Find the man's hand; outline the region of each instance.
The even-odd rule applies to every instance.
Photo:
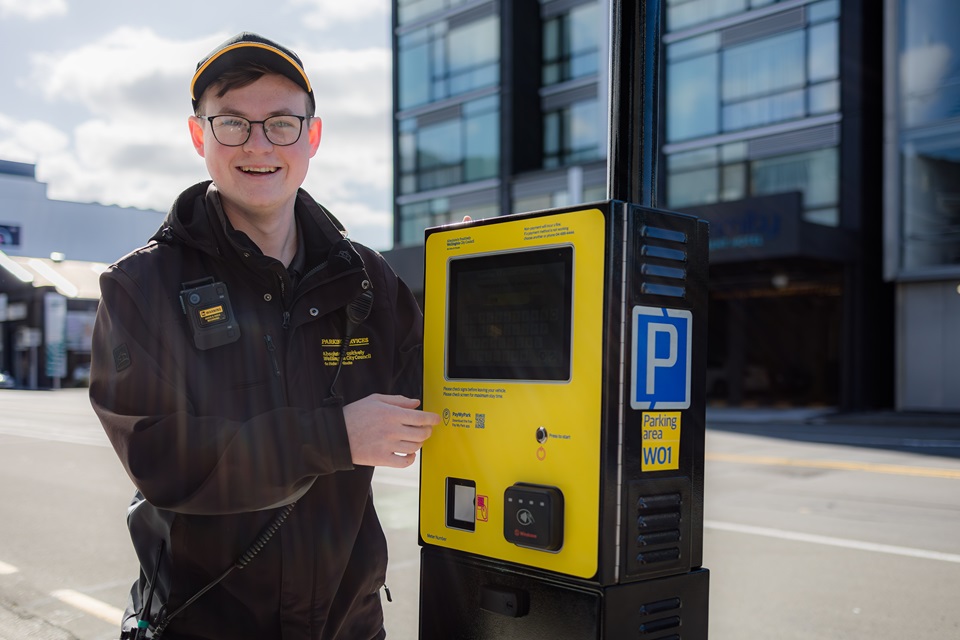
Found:
[[[419,400],[397,395],[374,394],[344,406],[343,411],[352,458],[355,465],[403,468],[410,466],[416,460],[416,453],[432,432],[432,427],[440,422],[437,414],[415,410],[419,405]]]

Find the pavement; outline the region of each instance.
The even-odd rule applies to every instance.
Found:
[[[742,433],[807,442],[816,442],[891,449],[941,456],[960,458],[960,413],[939,413],[883,411],[846,413],[830,408],[768,408],[756,407],[742,408],[711,406],[706,409],[707,429]],[[55,625],[31,615],[16,603],[0,599],[0,640],[22,640],[28,638],[39,640],[77,640],[75,636]]]
[[[841,412],[831,408],[752,408],[708,407],[706,411],[707,429],[711,429],[799,441],[880,448],[960,458],[960,413],[946,413],[897,411]]]

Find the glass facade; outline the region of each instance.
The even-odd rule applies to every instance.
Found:
[[[752,21],[748,13],[742,21],[711,30],[699,29],[689,37],[668,38],[666,53],[666,97],[665,128],[668,145],[683,143],[684,150],[667,155],[667,201],[670,208],[704,205],[762,195],[794,191],[802,192],[806,221],[829,225],[839,224],[839,158],[835,141],[820,149],[765,154],[761,157],[750,157],[749,144],[753,130],[840,112],[839,0],[822,0],[788,8],[781,14],[764,13],[763,19]],[[742,0],[712,1],[668,2],[681,24],[688,26],[685,12],[695,8],[717,18],[777,3]],[[710,144],[709,138],[722,135],[733,142]],[[699,147],[697,139],[708,139]]]
[[[448,118],[421,124],[416,116],[399,121],[399,160],[400,194],[409,194],[494,177],[498,174],[499,151],[499,96],[493,95],[464,103],[457,109],[447,112]]]
[[[499,215],[499,206],[495,204],[483,205],[458,206],[450,198],[442,197],[399,206],[401,244],[423,244],[424,230],[428,227],[463,221],[464,216],[468,215],[475,219],[494,217]]]
[[[472,12],[467,20],[456,8],[467,3],[462,0],[399,0],[397,4],[398,30],[396,49],[397,79],[397,142],[396,191],[399,196],[413,196],[424,191],[424,200],[399,205],[396,238],[401,245],[421,243],[425,227],[462,219],[463,215],[496,215],[499,211],[489,212],[484,204],[463,211],[447,197],[435,195],[436,191],[498,177],[500,161],[500,17],[492,10]]]
[[[601,49],[606,46],[605,4],[598,0],[574,2],[539,2],[541,36],[513,49],[514,55],[539,56],[540,65],[533,78],[522,77],[523,89],[501,87],[501,12],[514,10],[510,4],[459,0],[398,0],[395,59],[397,74],[397,123],[395,188],[398,199],[395,239],[400,245],[421,243],[425,227],[460,220],[465,215],[489,217],[501,214],[504,190],[511,190],[511,176],[501,175],[502,167],[517,163],[526,172],[547,171],[604,160],[606,141],[606,105],[592,88],[603,65]],[[510,205],[516,210],[557,206],[568,199],[561,192],[537,194]],[[512,128],[511,140],[502,140],[501,110],[521,109],[525,124]],[[582,184],[583,192],[596,196],[606,185]],[[501,104],[504,95],[510,95],[511,104]],[[525,9],[518,14],[530,16]]]
[[[404,25],[418,20],[432,14],[464,4],[470,0],[397,0],[397,16],[399,25]]]
[[[712,146],[669,156],[667,185],[671,209],[738,200],[748,197],[798,191],[803,194],[805,220],[811,222],[834,226],[838,224],[839,174],[838,148],[834,147],[752,160],[745,159],[745,143],[734,143],[721,146]]]
[[[604,157],[605,132],[601,130],[600,106],[597,98],[573,103],[565,107],[544,114],[544,155],[543,160],[544,168],[553,168],[573,164],[593,161]]]
[[[954,0],[900,0],[898,87],[899,91],[901,183],[902,235],[901,267],[906,271],[960,265],[960,125],[960,5]]]
[[[527,212],[567,206],[588,202],[602,201],[606,199],[606,185],[596,185],[583,188],[581,199],[575,202],[567,190],[563,189],[534,196],[520,197],[514,199],[514,212]]]
[[[666,12],[667,30],[674,31],[692,27],[749,10],[774,4],[783,0],[666,0]]]
[[[837,0],[813,3],[806,13],[806,25],[780,33],[765,36],[760,29],[756,38],[721,49],[723,34],[717,31],[671,42],[667,48],[667,142],[671,143],[793,120],[839,110],[839,10]]]
[[[398,93],[399,109],[405,110],[498,84],[500,54],[499,19],[495,14],[463,25],[449,27],[447,21],[439,21],[406,33],[398,38]]]
[[[547,86],[596,74],[599,68],[599,39],[602,32],[600,22],[601,11],[598,3],[594,2],[575,7],[568,12],[546,19],[543,24],[542,85]]]

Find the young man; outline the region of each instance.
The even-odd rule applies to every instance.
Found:
[[[141,567],[123,625],[124,638],[161,637],[169,640],[372,639],[385,637],[380,597],[387,561],[385,538],[374,510],[371,491],[373,466],[408,467],[439,416],[417,410],[420,380],[421,315],[412,294],[377,253],[347,240],[341,225],[300,187],[320,142],[321,119],[314,117],[314,93],[299,58],[290,50],[255,34],[242,33],[219,46],[199,63],[191,87],[195,115],[188,120],[191,139],[213,179],[185,190],[150,243],[114,264],[100,279],[102,295],[94,336],[90,394],[93,406],[137,490],[127,520]]]

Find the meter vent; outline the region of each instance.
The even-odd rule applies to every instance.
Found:
[[[682,498],[680,493],[666,493],[668,494],[641,495],[636,498],[634,545],[628,561],[629,573],[634,574],[658,571],[665,565],[676,563],[681,557],[681,542]]]
[[[645,225],[640,229],[640,239],[637,263],[640,280],[640,293],[644,294],[682,298],[686,297],[687,264],[688,260],[687,250],[688,238],[686,232]]]
[[[680,636],[677,632],[681,626],[681,620],[680,611],[682,602],[680,598],[670,598],[642,604],[638,610],[638,629],[640,637],[661,640],[680,640]]]

